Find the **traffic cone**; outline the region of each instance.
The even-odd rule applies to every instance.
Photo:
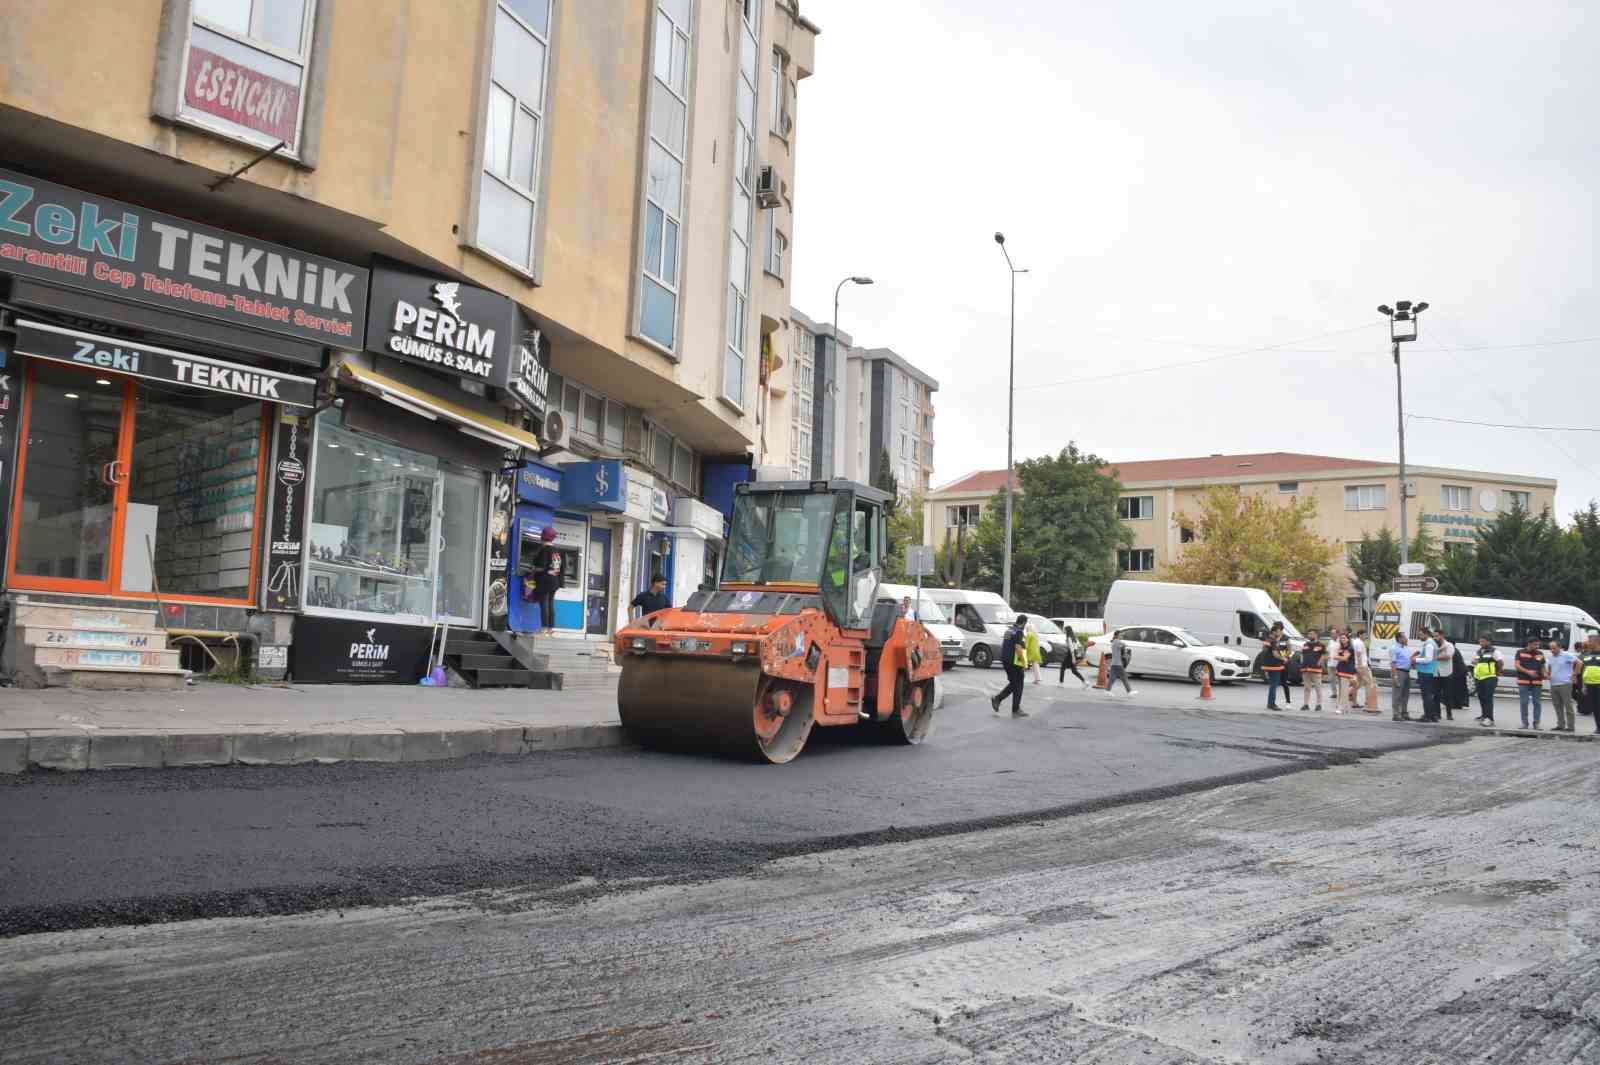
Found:
[[[1211,677],[1211,671],[1209,668],[1203,671],[1202,676],[1201,689],[1199,697],[1202,700],[1211,700],[1214,698],[1212,690]]]
[[[1100,690],[1109,690],[1109,660],[1106,653],[1102,654],[1099,664],[1099,668],[1097,680],[1095,687]]]
[[[1366,709],[1368,713],[1379,713],[1377,688],[1374,680],[1367,684],[1367,702]]]

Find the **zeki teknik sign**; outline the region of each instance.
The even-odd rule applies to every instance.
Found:
[[[548,342],[511,299],[484,288],[396,268],[380,262],[373,269],[366,337],[367,350],[415,364],[447,376],[465,379],[503,389],[532,413],[543,413],[548,387]]]
[[[77,366],[90,370],[113,373],[297,407],[314,408],[316,383],[313,379],[205,357],[125,339],[107,337],[28,320],[18,320],[15,350],[21,354]]]
[[[362,346],[368,272],[350,265],[0,169],[0,270],[122,299],[345,348]]]

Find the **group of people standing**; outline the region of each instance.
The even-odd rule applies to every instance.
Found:
[[[1363,692],[1376,693],[1376,682],[1370,667],[1370,656],[1364,629],[1342,631],[1335,627],[1324,642],[1317,630],[1309,630],[1300,651],[1300,672],[1303,688],[1301,711],[1323,710],[1322,682],[1327,677],[1333,712],[1343,714],[1346,703],[1351,711],[1363,709],[1360,699]],[[1270,711],[1285,711],[1292,707],[1292,697],[1288,680],[1288,668],[1293,652],[1282,621],[1274,624],[1263,645],[1261,668],[1268,685],[1267,706]],[[1282,687],[1285,705],[1279,707],[1277,696]]]
[[[1567,650],[1559,639],[1544,641],[1534,634],[1514,656],[1511,674],[1518,685],[1520,728],[1540,730],[1544,685],[1548,682],[1557,721],[1553,731],[1575,732],[1577,712],[1594,716],[1597,733],[1600,728],[1600,639],[1581,640],[1576,650]],[[1441,704],[1449,721],[1455,709],[1465,709],[1467,672],[1460,653],[1442,630],[1435,629],[1417,646],[1400,633],[1391,654],[1394,680],[1394,720],[1410,720],[1407,703],[1413,671],[1416,675],[1424,706],[1421,721],[1438,721]],[[1488,728],[1494,724],[1494,697],[1506,663],[1488,635],[1481,636],[1469,671],[1480,711],[1477,723]]]

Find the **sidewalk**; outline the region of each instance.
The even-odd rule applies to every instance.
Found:
[[[540,751],[619,746],[623,743],[614,685],[594,690],[564,691],[327,685],[243,686],[202,681],[176,692],[0,689],[0,773],[19,773],[31,768],[65,770],[358,761],[407,762],[456,758],[478,753],[521,754]]]

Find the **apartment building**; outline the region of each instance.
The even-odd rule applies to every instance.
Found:
[[[538,622],[525,588],[523,546],[554,526],[566,565],[553,620],[572,637],[610,632],[636,588],[660,567],[681,602],[714,566],[732,486],[760,455],[779,351],[788,350],[798,84],[813,72],[816,29],[792,0],[494,0],[402,5],[363,0],[95,0],[74,5],[70,36],[53,6],[0,0],[0,347],[8,399],[0,409],[0,483],[6,592],[71,602],[166,603],[174,628],[251,634],[273,663],[307,640],[337,640],[380,623],[423,632],[432,622],[526,631]]]
[[[1244,492],[1282,502],[1312,498],[1317,503],[1316,534],[1345,548],[1345,556],[1364,536],[1385,527],[1400,531],[1398,466],[1391,463],[1313,455],[1275,452],[1119,463],[1109,466],[1123,484],[1118,514],[1133,535],[1133,545],[1118,552],[1118,571],[1131,578],[1154,577],[1180,555],[1194,534],[1178,520],[1180,514],[1197,514],[1201,494],[1213,485],[1236,485]],[[1407,478],[1415,493],[1408,501],[1408,536],[1423,528],[1447,551],[1470,548],[1474,530],[1491,521],[1496,514],[1519,506],[1533,514],[1554,506],[1557,481],[1533,476],[1408,465]],[[962,527],[974,525],[1006,482],[1004,469],[975,472],[930,492],[924,510],[925,543],[940,547]],[[1349,566],[1341,560],[1336,580],[1341,593],[1348,588]]]

